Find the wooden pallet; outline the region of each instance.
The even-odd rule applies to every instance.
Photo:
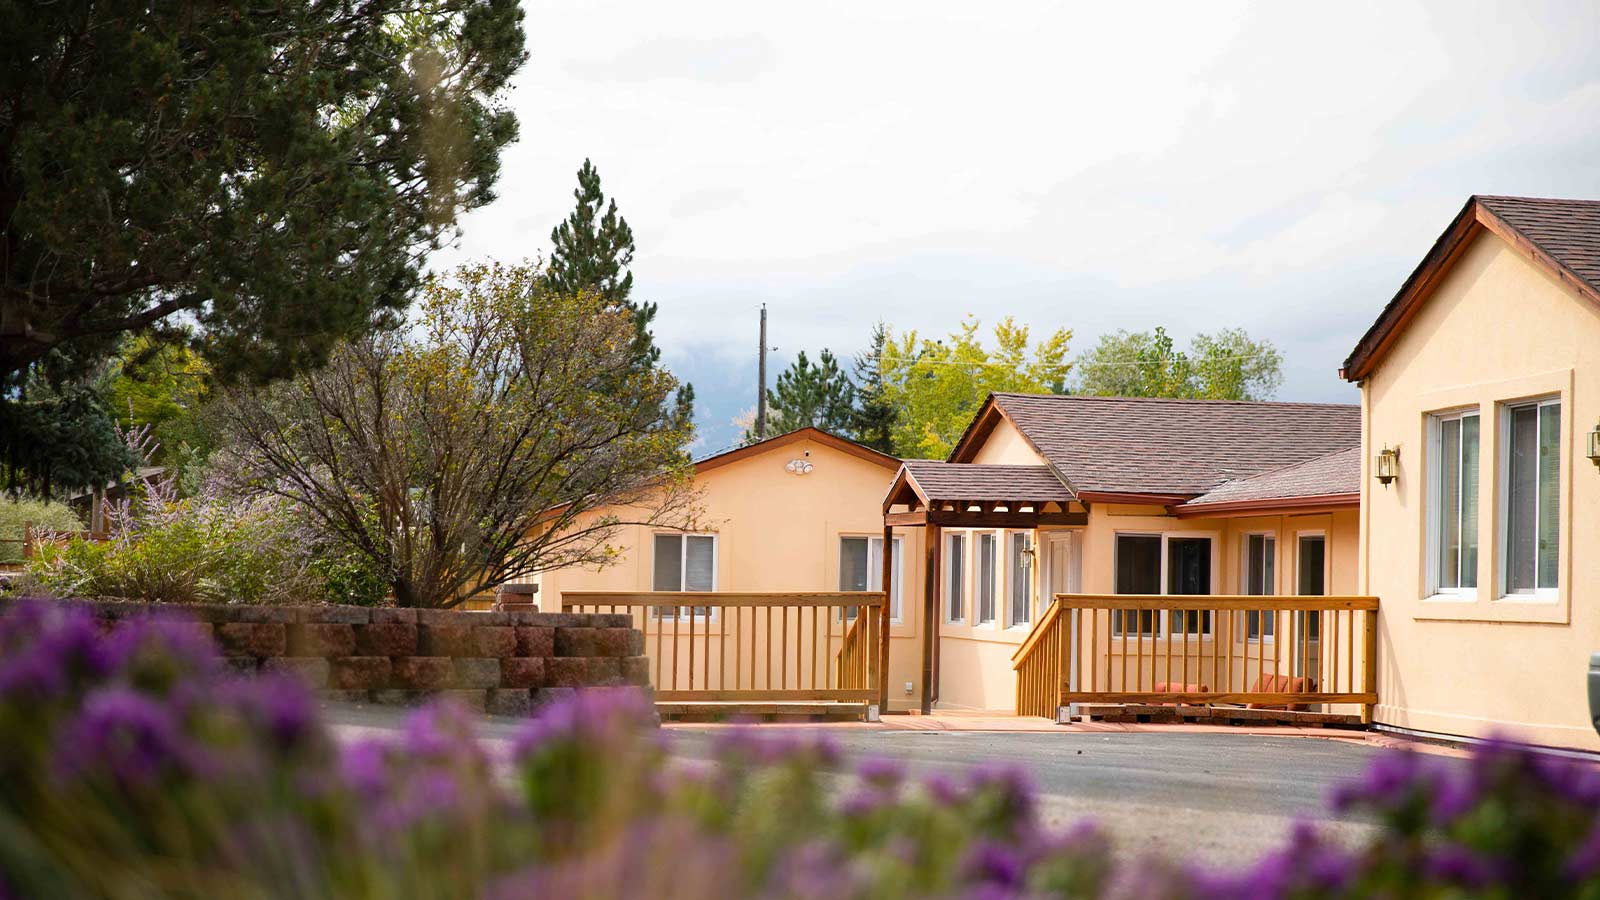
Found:
[[[1247,725],[1252,726],[1277,724],[1328,727],[1365,727],[1359,714],[1351,714],[1272,709],[1252,709],[1240,706],[1154,705],[1132,704],[1101,704],[1079,706],[1081,720],[1130,723],[1181,723]]]

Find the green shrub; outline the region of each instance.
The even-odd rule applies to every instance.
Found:
[[[20,499],[0,498],[0,563],[18,563],[24,558],[22,541],[25,527],[30,523],[36,527],[65,532],[82,530],[84,526],[77,514],[69,507],[62,503],[28,498]]]

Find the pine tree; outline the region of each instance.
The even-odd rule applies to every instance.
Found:
[[[805,427],[814,427],[836,433],[847,432],[850,427],[853,409],[853,388],[830,350],[824,349],[814,365],[802,350],[792,365],[779,375],[774,389],[768,391],[769,419],[769,434],[779,434]]]
[[[854,392],[856,401],[851,417],[850,432],[857,442],[885,453],[893,453],[893,429],[898,417],[897,408],[889,401],[883,375],[882,360],[888,344],[888,326],[881,320],[874,325],[870,349],[854,359]]]
[[[598,171],[588,158],[577,172],[578,186],[573,193],[577,204],[571,214],[551,231],[552,250],[545,277],[552,288],[565,294],[589,289],[599,294],[609,309],[630,311],[636,328],[633,351],[634,363],[639,370],[654,368],[661,357],[650,330],[658,308],[654,303],[632,301],[633,275],[630,268],[636,248],[630,226],[619,212],[615,200],[605,197]],[[671,413],[680,424],[692,422],[694,390],[687,382],[678,388]]]

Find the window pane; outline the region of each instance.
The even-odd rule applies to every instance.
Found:
[[[1211,540],[1207,538],[1170,538],[1168,542],[1168,593],[1174,595],[1205,595],[1210,593],[1211,581]],[[1180,611],[1172,611],[1173,629],[1181,633],[1199,634],[1210,630],[1210,611]]]
[[[1030,546],[1030,536],[1025,533],[1013,533],[1011,537],[1010,568],[1010,587],[1011,625],[1024,624],[1031,621],[1031,597],[1030,569],[1027,565],[1027,552]]]
[[[1461,420],[1439,421],[1438,453],[1439,465],[1437,489],[1438,493],[1436,530],[1439,543],[1437,550],[1438,562],[1437,583],[1440,588],[1458,588],[1461,565]]]
[[[689,591],[715,591],[714,578],[714,556],[715,538],[710,536],[686,536],[685,589]]]
[[[1298,594],[1302,596],[1325,596],[1325,538],[1321,536],[1304,536],[1299,539]]]
[[[1479,504],[1480,418],[1476,415],[1461,418],[1461,518],[1460,522],[1461,540],[1461,558],[1459,576],[1459,586],[1465,588],[1476,587],[1478,563],[1478,516]]]
[[[1536,548],[1536,526],[1538,498],[1538,473],[1537,406],[1516,407],[1510,411],[1509,444],[1507,483],[1508,487],[1506,537],[1506,587],[1508,592],[1532,590],[1535,586]]]
[[[959,622],[963,620],[964,610],[964,537],[960,535],[950,535],[947,548],[948,560],[947,571],[948,575],[947,594],[947,619],[952,622]]]
[[[860,537],[841,537],[840,552],[839,591],[869,591],[870,556],[868,539]]]
[[[1116,539],[1116,570],[1115,589],[1118,594],[1160,594],[1161,576],[1161,537],[1153,535],[1118,535]],[[1129,627],[1136,627],[1139,634],[1154,634],[1154,611],[1139,611],[1136,618],[1131,611],[1113,611],[1112,622],[1113,634],[1123,633],[1123,615],[1127,614]]]
[[[902,569],[902,538],[895,538],[892,543],[890,599],[891,609],[891,620],[900,621],[902,613],[901,601]]]
[[[1554,588],[1558,586],[1560,419],[1560,405],[1548,404],[1539,408],[1538,541],[1538,561],[1537,584],[1538,588]]]
[[[682,589],[681,569],[682,565],[682,536],[657,534],[654,541],[653,580],[653,591],[677,591]]]
[[[996,535],[988,533],[978,535],[977,544],[977,577],[978,607],[977,620],[981,623],[994,622],[995,615]]]
[[[1245,594],[1263,596],[1275,593],[1275,536],[1258,534],[1247,537],[1246,580]],[[1264,620],[1260,611],[1247,611],[1245,615],[1247,639],[1261,638],[1261,625],[1265,622],[1267,636],[1271,636],[1274,619],[1270,614]]]

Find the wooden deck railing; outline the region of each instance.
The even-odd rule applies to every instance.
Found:
[[[628,613],[644,634],[657,701],[751,701],[828,700],[878,704],[883,666],[880,637],[884,592],[785,593],[679,592],[562,592],[562,609],[575,612]]]
[[[1368,718],[1376,697],[1377,598],[1350,596],[1204,596],[1059,594],[1012,660],[1018,676],[1018,714],[1056,716],[1056,708],[1076,703],[1186,704],[1248,704],[1293,709],[1312,704],[1357,704]],[[1070,654],[1072,620],[1076,618],[1080,653]]]

